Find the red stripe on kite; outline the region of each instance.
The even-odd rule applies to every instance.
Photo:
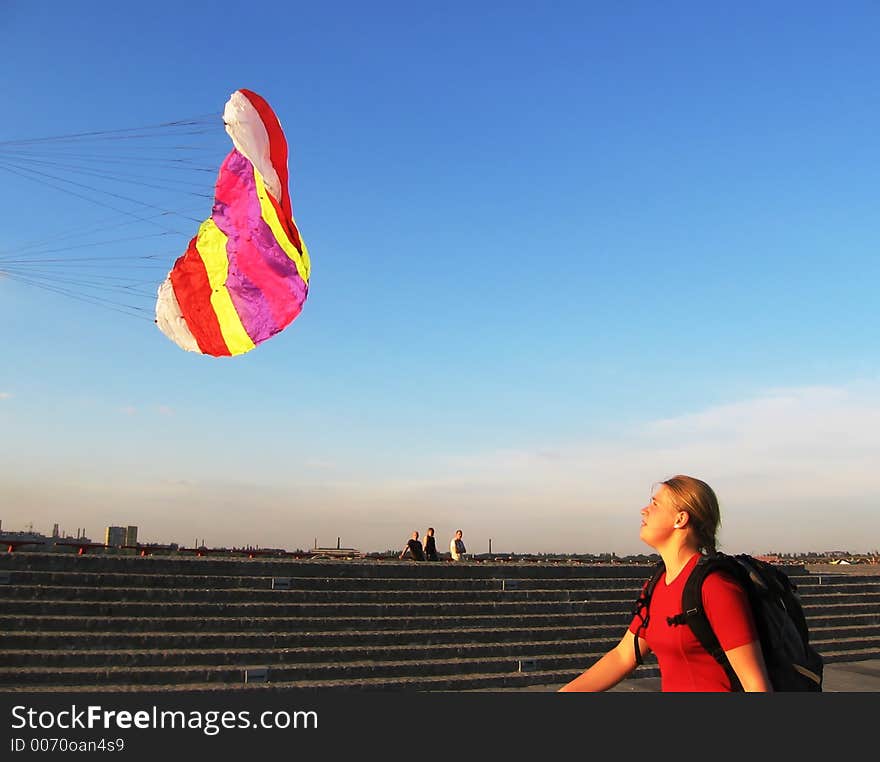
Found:
[[[278,215],[287,232],[290,239],[301,253],[302,247],[298,231],[292,223],[292,209],[288,186],[289,179],[288,166],[288,151],[287,142],[279,121],[273,110],[263,98],[252,91],[245,89],[239,91],[246,97],[257,112],[266,128],[269,139],[270,155],[270,160],[279,178],[281,189],[281,196],[279,200],[283,214]]]
[[[211,304],[211,288],[204,263],[196,247],[197,235],[190,240],[186,253],[177,260],[170,274],[172,286],[182,314],[201,351],[206,354],[217,356],[230,356],[231,353],[223,338],[218,318]]]

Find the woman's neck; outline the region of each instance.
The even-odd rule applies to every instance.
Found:
[[[699,550],[689,545],[680,545],[673,548],[663,549],[659,551],[664,563],[666,572],[666,582],[671,583],[679,574],[691,559]]]

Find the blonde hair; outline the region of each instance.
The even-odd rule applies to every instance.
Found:
[[[688,513],[694,536],[697,540],[699,550],[710,554],[716,552],[716,533],[721,524],[720,508],[716,494],[706,482],[690,476],[678,474],[662,482],[672,493],[675,507]]]

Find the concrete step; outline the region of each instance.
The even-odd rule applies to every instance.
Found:
[[[602,578],[628,577],[643,580],[650,575],[651,566],[647,564],[609,564],[566,562],[532,563],[524,562],[511,563],[449,562],[427,563],[391,560],[334,560],[260,559],[178,556],[152,556],[144,557],[103,554],[79,556],[75,554],[55,553],[19,552],[0,554],[0,571],[30,570],[105,573],[173,574],[223,576],[279,576],[343,578],[348,580],[369,577],[413,577],[451,579],[482,579],[508,576],[523,579]],[[805,573],[804,567],[792,567],[791,573]]]
[[[832,585],[860,583],[875,583],[880,581],[880,568],[875,567],[878,571],[863,574],[855,573],[832,574],[817,572],[809,572],[804,575],[792,575],[792,578],[798,588],[807,585]]]
[[[338,679],[283,682],[256,682],[229,684],[220,683],[160,684],[145,686],[137,683],[108,686],[92,683],[61,686],[48,685],[4,686],[3,692],[15,693],[21,691],[79,694],[102,693],[140,693],[144,691],[201,693],[220,696],[233,692],[247,692],[265,694],[287,694],[293,690],[301,693],[305,691],[364,692],[389,691],[497,691],[535,689],[550,692],[577,676],[583,669],[517,671],[496,673],[443,676],[418,675],[396,678],[367,678],[359,680]],[[659,690],[657,666],[646,664],[639,668],[620,686],[612,690],[643,690],[637,686],[643,683],[651,687],[644,690]],[[868,664],[878,656],[866,653],[861,655],[855,654],[825,654],[826,665],[857,665],[863,662]]]
[[[0,651],[41,649],[52,650],[71,649],[86,650],[134,649],[145,648],[171,650],[192,648],[227,649],[242,647],[267,649],[333,646],[363,646],[429,644],[452,644],[521,641],[543,642],[570,638],[593,639],[620,638],[624,625],[582,625],[521,627],[512,624],[508,627],[428,629],[291,632],[192,632],[170,633],[164,631],[135,633],[125,632],[28,631],[20,632],[0,632]]]
[[[415,618],[405,616],[310,617],[304,616],[232,617],[194,618],[189,616],[133,617],[118,616],[98,617],[44,615],[0,615],[0,632],[41,631],[117,632],[128,633],[161,631],[171,633],[195,631],[204,632],[309,632],[356,631],[378,629],[396,630],[404,626],[414,629],[448,629],[517,626],[575,626],[609,624],[624,628],[629,624],[630,616],[619,611],[585,613],[453,615],[447,617]]]
[[[810,640],[822,640],[847,639],[864,637],[868,638],[877,636],[880,631],[875,623],[852,623],[848,620],[837,618],[831,623],[821,627],[810,627]]]
[[[631,610],[633,601],[629,599],[549,601],[545,602],[495,600],[446,604],[427,601],[403,603],[391,603],[384,601],[369,603],[269,603],[153,602],[103,601],[89,602],[52,599],[29,601],[0,598],[0,612],[25,616],[44,615],[50,613],[61,616],[100,617],[153,617],[157,616],[203,618],[222,617],[318,617],[322,618],[343,617],[380,617],[435,618],[464,615],[492,615],[618,612]]]
[[[820,609],[815,611],[805,612],[805,617],[811,632],[822,628],[839,626],[841,622],[845,625],[854,625],[871,627],[876,631],[880,621],[880,611],[876,611],[859,614],[849,614],[842,617],[839,615],[827,615]]]
[[[442,589],[414,590],[341,590],[335,589],[313,590],[258,590],[238,588],[159,588],[137,587],[81,587],[16,585],[1,589],[2,601],[45,601],[54,603],[59,601],[133,603],[241,603],[245,604],[266,603],[274,605],[284,603],[380,603],[395,604],[431,602],[435,604],[532,601],[561,602],[591,600],[635,601],[636,593],[616,589],[544,589],[446,590]]]
[[[348,617],[375,617],[440,618],[463,615],[562,614],[566,613],[631,612],[634,599],[613,595],[605,599],[606,591],[586,592],[561,599],[552,596],[546,600],[536,600],[516,594],[505,593],[483,600],[432,601],[418,600],[400,602],[390,594],[373,601],[355,602],[344,600],[332,602],[291,602],[288,590],[286,595],[278,595],[274,601],[241,602],[237,601],[150,601],[104,600],[89,601],[54,598],[24,600],[5,596],[0,598],[0,612],[22,617],[47,615],[81,617],[186,617],[201,618],[228,617],[314,617],[325,618]],[[861,593],[806,597],[802,602],[805,616],[870,614],[880,610],[880,594]]]
[[[802,606],[819,607],[825,609],[832,608],[839,605],[845,605],[851,602],[855,602],[863,604],[880,604],[880,586],[874,591],[865,592],[844,590],[839,591],[835,588],[834,592],[814,593],[807,595],[801,595]]]
[[[450,675],[420,675],[392,678],[384,678],[303,680],[282,682],[192,683],[187,684],[173,683],[143,685],[139,683],[104,685],[93,683],[49,685],[2,686],[2,692],[26,691],[31,692],[84,693],[139,693],[145,690],[165,692],[201,692],[218,694],[230,691],[254,691],[262,693],[287,693],[291,691],[328,690],[352,692],[399,691],[452,691],[516,689],[532,686],[562,685],[577,676],[583,669],[575,669],[515,671],[480,674]],[[646,664],[638,668],[629,679],[659,678],[659,671],[655,665],[650,666]]]
[[[609,580],[590,579],[534,580],[496,579],[467,580],[401,579],[368,578],[344,581],[320,578],[264,578],[155,575],[36,573],[11,572],[10,582],[0,585],[0,596],[7,599],[118,600],[123,595],[128,600],[198,600],[211,599],[222,601],[276,601],[286,592],[289,601],[314,601],[347,598],[351,601],[373,601],[381,596],[402,601],[437,598],[441,600],[488,600],[503,593],[505,597],[553,598],[555,592],[561,600],[588,595],[592,598],[625,599],[631,602],[638,595],[643,579],[614,578]],[[858,583],[837,582],[833,585],[800,584],[798,592],[804,604],[830,601],[828,595],[869,595],[873,601],[880,597],[880,576]]]
[[[873,593],[880,592],[880,576],[859,581],[853,580],[843,580],[830,584],[826,583],[822,584],[809,584],[805,582],[798,584],[797,589],[797,593],[802,597],[811,597],[816,594],[827,594],[828,592],[857,593]]]
[[[880,655],[880,634],[848,633],[842,630],[834,633],[830,637],[822,634],[815,638],[811,633],[810,643],[823,657],[827,653],[853,653],[865,650]]]
[[[538,686],[551,691],[577,676],[587,665],[579,665],[574,669],[567,667],[560,669],[495,672],[483,674],[427,675],[413,675],[401,677],[382,677],[302,680],[290,681],[220,683],[216,682],[188,683],[157,683],[146,685],[139,683],[105,685],[92,682],[62,685],[34,684],[2,687],[3,692],[25,691],[29,692],[90,693],[138,693],[144,691],[226,693],[230,691],[241,691],[267,693],[286,693],[290,691],[327,690],[352,692],[399,691],[437,691],[510,690]],[[826,664],[856,663],[877,658],[876,654],[864,653],[825,654]],[[656,679],[660,676],[656,665],[646,664],[636,670],[627,681]]]
[[[210,649],[200,647],[195,643],[189,648],[172,650],[156,649],[125,649],[103,650],[70,649],[58,650],[0,650],[0,668],[63,667],[74,665],[80,668],[131,667],[142,668],[203,665],[214,666],[259,664],[272,665],[302,665],[319,662],[346,662],[363,661],[386,662],[408,661],[418,663],[439,659],[466,659],[560,655],[585,652],[604,652],[616,644],[620,636],[619,631],[614,638],[581,639],[439,644],[384,644],[376,646],[358,645],[343,647],[322,646],[284,647],[269,649],[248,648]]]
[[[427,629],[361,630],[298,632],[231,632],[227,633],[193,632],[170,633],[165,631],[133,633],[129,632],[34,631],[14,632],[0,632],[0,661],[6,652],[45,650],[94,651],[156,649],[167,651],[200,649],[215,650],[229,650],[245,647],[249,649],[286,649],[355,646],[359,647],[428,645],[563,641],[569,639],[618,641],[623,632],[625,623],[600,625],[576,625],[533,627],[519,627],[512,624],[507,627]],[[817,642],[871,638],[878,633],[876,623],[844,624],[838,619],[826,626],[811,628],[811,638]]]
[[[103,650],[74,649],[54,650],[0,650],[0,681],[3,677],[2,668],[56,667],[61,668],[74,664],[79,668],[102,669],[112,667],[138,668],[246,665],[250,664],[299,666],[319,662],[345,663],[358,661],[387,662],[407,661],[419,664],[436,659],[521,658],[536,656],[561,656],[573,653],[604,653],[618,643],[620,632],[611,637],[588,639],[569,639],[541,641],[514,641],[454,644],[386,644],[375,646],[359,645],[344,647],[316,646],[300,647],[207,649],[194,643],[188,648],[172,650],[158,649],[125,649]],[[854,652],[866,650],[880,653],[880,635],[852,634],[849,638],[837,633],[833,638],[814,638],[811,643],[818,652]]]
[[[9,633],[17,631],[142,632],[166,631],[171,633],[195,630],[203,632],[244,632],[257,630],[287,632],[389,629],[399,629],[402,624],[417,629],[479,628],[505,626],[513,623],[534,626],[575,626],[605,624],[627,625],[631,619],[628,609],[591,610],[585,604],[569,605],[573,611],[547,611],[545,607],[539,607],[539,613],[511,613],[501,605],[488,613],[468,614],[460,607],[451,615],[441,615],[435,610],[428,617],[415,615],[407,606],[395,616],[347,616],[340,614],[333,616],[263,616],[243,614],[193,618],[184,611],[165,606],[162,610],[163,616],[125,616],[120,609],[109,615],[95,617],[93,609],[84,614],[0,614],[0,630]],[[810,627],[835,626],[843,616],[845,623],[871,625],[880,624],[880,608],[876,605],[850,604],[829,612],[827,607],[805,607],[805,614]]]
[[[861,602],[860,596],[856,595],[854,602],[814,603],[809,600],[802,603],[805,618],[810,622],[815,618],[832,616],[848,618],[859,615],[875,615],[880,614],[877,602]]]
[[[105,603],[218,604],[230,603],[241,604],[265,603],[272,605],[295,603],[351,604],[358,603],[405,604],[437,605],[441,604],[526,601],[531,602],[618,601],[622,610],[630,610],[637,596],[637,591],[608,588],[595,589],[581,588],[532,589],[458,590],[435,589],[422,591],[402,590],[317,590],[222,588],[79,587],[22,585],[0,587],[0,606],[7,602],[13,610],[34,612],[33,607],[23,609],[14,602],[24,601],[34,605],[43,600],[54,607],[59,603]],[[827,586],[803,593],[800,600],[804,606],[821,606],[845,604],[851,602],[880,603],[880,582],[876,587],[860,586],[835,586],[831,592]]]
[[[420,679],[427,676],[451,677],[472,674],[486,674],[519,671],[565,671],[576,674],[601,656],[600,652],[518,656],[436,659],[415,662],[406,660],[330,662],[312,662],[305,664],[256,664],[232,666],[167,666],[145,667],[116,666],[93,668],[72,666],[64,667],[0,667],[0,686],[67,685],[99,683],[107,687],[116,685],[139,684],[145,687],[166,684],[220,683],[235,685],[246,681],[249,672],[268,670],[270,682],[286,682],[310,680],[360,680],[371,677]]]
[[[862,648],[836,648],[833,644],[829,644],[825,651],[819,651],[823,659],[826,664],[842,662],[854,662],[870,660],[874,660],[880,658],[880,650],[875,646],[869,646]]]
[[[487,578],[415,577],[366,577],[356,578],[235,576],[176,574],[98,573],[64,571],[14,570],[0,573],[0,590],[5,585],[30,585],[76,587],[153,588],[247,589],[260,590],[278,589],[282,585],[291,590],[397,590],[430,591],[439,589],[476,591],[480,590],[579,589],[620,589],[638,592],[646,577],[577,577],[522,579],[501,575]]]

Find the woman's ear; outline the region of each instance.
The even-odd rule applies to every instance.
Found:
[[[684,526],[688,523],[689,518],[689,514],[685,511],[679,511],[676,517],[675,521],[673,525],[674,528],[680,528]]]

